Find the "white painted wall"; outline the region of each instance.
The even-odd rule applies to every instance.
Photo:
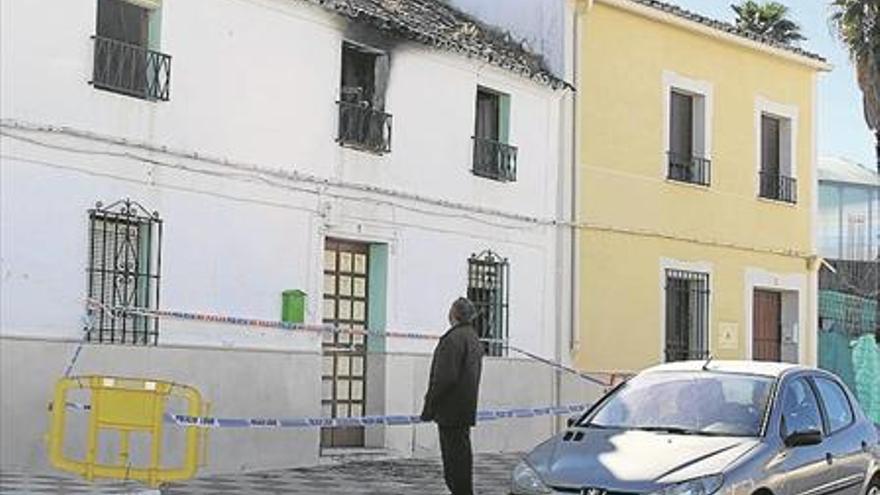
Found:
[[[89,84],[96,1],[55,2],[17,0],[3,3],[2,118],[37,124],[58,126],[228,159],[235,163],[302,172],[542,218],[555,217],[561,93],[499,69],[405,42],[393,51],[387,110],[395,116],[392,153],[381,157],[343,148],[334,143],[340,54],[344,25],[342,19],[300,2],[225,0],[218,2],[167,2],[163,9],[161,50],[173,55],[171,101],[152,103],[93,89]],[[63,152],[4,138],[4,232],[4,264],[14,273],[48,272],[68,304],[80,304],[85,256],[85,210],[99,200],[107,202],[130,195],[166,219],[163,260],[162,298],[166,307],[276,317],[279,290],[295,286],[318,290],[319,245],[313,240],[323,229],[317,196],[259,185],[237,178],[221,179],[120,158]],[[489,247],[511,258],[514,326],[523,344],[542,345],[528,335],[543,331],[541,322],[555,303],[550,267],[554,267],[553,229],[473,214],[480,221],[465,220],[461,212],[395,199],[402,206],[435,211],[427,215],[392,207],[328,198],[337,225],[325,226],[331,233],[354,229],[367,238],[371,229],[391,236],[397,273],[390,274],[396,291],[428,297],[435,311],[398,300],[390,312],[393,325],[442,326],[447,299],[462,292],[467,255]],[[520,147],[518,182],[505,185],[470,174],[475,91],[478,83],[512,95],[510,142]],[[24,322],[34,303],[42,307],[38,283],[9,280],[12,314],[4,317],[4,333],[29,325],[47,329],[77,312],[69,309],[46,325]],[[127,149],[58,135],[28,135],[54,145],[117,152]],[[227,174],[238,172],[201,162],[141,152],[163,162]],[[49,9],[66,22],[47,23],[44,14]],[[36,252],[31,248],[49,236],[56,241]],[[74,263],[56,266],[62,250]],[[513,228],[497,228],[486,223],[506,224]],[[448,243],[448,249],[435,249],[438,242]]]
[[[558,218],[558,170],[566,165],[560,153],[563,93],[485,64],[410,43],[397,44],[392,52],[386,110],[394,116],[392,153],[380,157],[338,147],[335,140],[340,54],[346,22],[307,3],[284,0],[172,0],[163,5],[160,50],[172,55],[171,101],[150,103],[90,87],[96,0],[11,0],[0,3],[0,116],[3,120],[0,155],[0,346],[36,353],[24,362],[61,372],[66,364],[57,351],[40,360],[35,346],[12,344],[23,341],[76,341],[82,336],[86,284],[87,208],[128,197],[159,213],[163,219],[161,308],[278,319],[283,289],[300,288],[309,294],[308,322],[320,322],[323,237],[329,236],[389,244],[388,328],[442,333],[449,303],[466,290],[467,256],[488,248],[510,259],[510,339],[517,345],[551,358],[554,354],[561,281],[568,259],[557,259],[557,227],[384,194],[285,180],[278,174],[304,173],[537,218]],[[264,364],[259,352],[320,353],[319,340],[313,336],[192,322],[162,322],[159,346],[193,351],[192,360],[202,359],[199,349],[240,349],[241,371]],[[519,147],[518,181],[506,185],[473,176],[470,171],[476,85],[488,86],[511,95],[510,142]],[[191,378],[229,401],[242,397],[201,366]],[[387,352],[428,354],[432,343],[391,339]],[[289,365],[279,366],[260,376],[277,374],[277,382],[261,384],[267,390],[286,386]],[[29,131],[16,125],[66,127],[64,132]],[[420,397],[424,383],[406,383],[406,397]],[[17,390],[32,404],[48,390]],[[290,400],[290,393],[274,402],[267,391],[266,407],[278,409]],[[126,372],[122,354],[109,359],[116,374]],[[226,164],[182,156],[178,151],[223,159]],[[509,444],[480,437],[485,448]],[[5,369],[1,373],[27,374],[27,369]],[[4,421],[3,432],[16,431],[16,425]],[[313,390],[302,399],[317,406]],[[262,464],[278,465],[284,458],[273,457]],[[214,412],[220,415],[227,404],[214,403]],[[303,449],[318,449],[312,438]],[[145,144],[140,148],[114,141]]]

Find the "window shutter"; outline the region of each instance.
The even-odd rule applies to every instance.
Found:
[[[681,158],[688,158],[692,156],[693,152],[693,97],[674,91],[671,93],[670,110],[670,147],[669,151]]]
[[[494,141],[499,141],[499,114],[500,108],[498,95],[486,91],[478,90],[477,96],[476,123],[475,135],[480,138],[488,139]]]
[[[780,171],[780,120],[766,115],[762,115],[762,135],[761,141],[762,151],[762,170],[771,175],[778,175]]]

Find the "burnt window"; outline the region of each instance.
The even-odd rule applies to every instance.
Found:
[[[159,277],[162,224],[157,213],[151,213],[133,201],[123,200],[105,207],[99,204],[89,212],[89,237],[88,296],[91,304],[90,325],[87,329],[89,341],[105,343],[136,344],[156,344],[158,336],[158,321],[155,316],[136,313],[138,309],[153,310],[158,309],[159,295]]]
[[[390,114],[385,113],[385,98],[389,69],[389,60],[386,53],[346,42],[342,46],[341,85],[340,89],[338,141],[341,145],[378,153],[390,152],[392,119]]]
[[[486,355],[491,356],[501,356],[506,355],[506,342],[508,338],[508,310],[509,288],[508,284],[509,268],[508,260],[500,257],[492,251],[486,251],[478,255],[472,255],[468,260],[468,280],[467,297],[475,306],[477,310],[477,316],[474,324],[480,338],[484,340]]]
[[[158,52],[152,49],[158,42],[160,2],[158,0],[133,2],[122,0],[98,0],[97,11],[93,76],[91,82],[95,87],[148,100],[169,100],[170,66],[170,56]]]
[[[516,181],[516,168],[517,148],[508,144],[509,134],[510,108],[510,97],[505,94],[485,88],[479,87],[476,95],[473,161],[473,173],[478,176],[505,182]]]
[[[705,273],[671,269],[667,269],[665,291],[666,332],[665,343],[665,357],[667,362],[708,358],[709,299],[710,295],[709,284],[709,275]]]

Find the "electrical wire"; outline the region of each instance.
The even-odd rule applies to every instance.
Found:
[[[814,256],[797,250],[748,245],[733,242],[698,238],[640,228],[622,227],[581,221],[575,223],[531,216],[434,198],[377,186],[320,177],[282,168],[272,169],[213,157],[195,152],[184,152],[97,134],[68,128],[24,123],[4,118],[0,123],[0,127],[32,132],[58,134],[187,159],[220,166],[236,170],[234,174],[225,175],[219,172],[213,174],[241,179],[243,175],[250,180],[255,174],[264,183],[279,186],[273,179],[294,182],[302,182],[325,188],[323,194],[344,199],[384,204],[429,215],[465,218],[503,228],[523,229],[527,226],[510,226],[489,221],[463,213],[449,214],[385,200],[348,196],[328,190],[334,188],[390,197],[406,201],[423,203],[444,208],[517,221],[530,226],[548,226],[572,228],[582,230],[609,232],[640,237],[648,237],[755,253],[810,260]],[[157,166],[183,168],[194,173],[207,173],[196,167],[167,163],[126,152],[93,151],[74,148],[70,152],[101,154],[132,159]],[[64,149],[69,147],[53,145],[5,131],[0,131],[0,135],[28,142],[38,146],[46,146]],[[297,189],[317,195],[317,191]]]
[[[426,209],[390,200],[371,197],[360,197],[328,190],[326,185],[312,189],[299,187],[264,176],[265,172],[259,171],[249,174],[238,172],[229,173],[214,171],[182,164],[165,162],[152,158],[148,158],[126,152],[95,151],[47,143],[5,131],[0,131],[0,135],[37,146],[79,154],[88,154],[130,159],[154,166],[213,176],[220,178],[234,179],[251,183],[258,182],[271,187],[286,189],[299,192],[379,205],[389,206],[427,215],[469,220],[498,228],[520,230],[529,230],[550,225],[527,217],[525,225],[515,225],[493,221],[464,213],[446,213],[442,211]],[[457,210],[464,209],[451,205],[442,205],[448,209]],[[493,214],[476,208],[475,213],[487,215]],[[495,215],[510,218],[510,214]]]
[[[557,225],[554,220],[480,206],[466,204],[373,185],[322,177],[283,167],[271,168],[219,158],[193,151],[178,151],[164,146],[160,147],[73,129],[66,127],[43,126],[28,124],[4,119],[0,121],[0,127],[32,132],[59,134],[135,149],[202,162],[251,173],[257,173],[284,180],[314,184],[318,186],[331,187],[382,195],[454,209],[487,215],[528,223],[548,225]],[[156,160],[144,158],[133,154],[116,154],[137,160],[150,162]],[[79,152],[104,154],[117,152],[94,152],[90,150],[75,149]],[[21,138],[22,136],[1,131],[0,134],[13,138]]]

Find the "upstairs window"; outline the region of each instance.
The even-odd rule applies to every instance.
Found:
[[[709,275],[705,273],[673,269],[667,269],[665,294],[666,300],[666,332],[665,357],[667,362],[703,359],[708,358],[709,302],[710,293],[709,286]]]
[[[467,297],[475,306],[478,313],[474,324],[480,338],[484,340],[486,355],[491,356],[506,356],[505,345],[508,338],[508,309],[509,289],[508,285],[509,273],[508,260],[500,257],[492,251],[486,251],[478,255],[472,255],[468,260],[468,280]]]
[[[871,260],[869,255],[870,251],[868,242],[867,225],[867,221],[864,214],[854,214],[850,213],[847,217],[846,232],[846,240],[845,259],[854,260]]]
[[[673,88],[669,95],[669,124],[668,166],[667,179],[707,186],[710,185],[710,160],[706,158],[705,143],[705,97],[700,95]]]
[[[97,88],[148,100],[168,100],[170,85],[170,56],[154,50],[159,39],[160,2],[145,0],[134,1],[116,0],[98,0],[93,75],[91,83]]]
[[[338,102],[339,114],[338,142],[344,146],[380,154],[390,152],[391,143],[392,116],[384,112],[386,91],[389,72],[389,61],[386,53],[346,42],[342,46],[342,60],[340,98]]]
[[[797,203],[797,181],[792,176],[791,145],[791,123],[790,119],[763,113],[760,120],[760,181],[759,193],[760,197],[789,203]]]
[[[476,97],[475,124],[473,159],[473,173],[478,176],[505,182],[516,181],[516,168],[517,148],[508,144],[509,134],[510,106],[510,99],[507,95],[484,88],[478,88]]]
[[[88,296],[94,308],[91,312],[90,325],[87,332],[89,342],[156,345],[158,336],[158,321],[154,316],[138,314],[127,309],[158,309],[159,293],[159,277],[162,224],[157,213],[151,213],[135,202],[124,200],[105,207],[99,204],[89,212],[89,235]]]

